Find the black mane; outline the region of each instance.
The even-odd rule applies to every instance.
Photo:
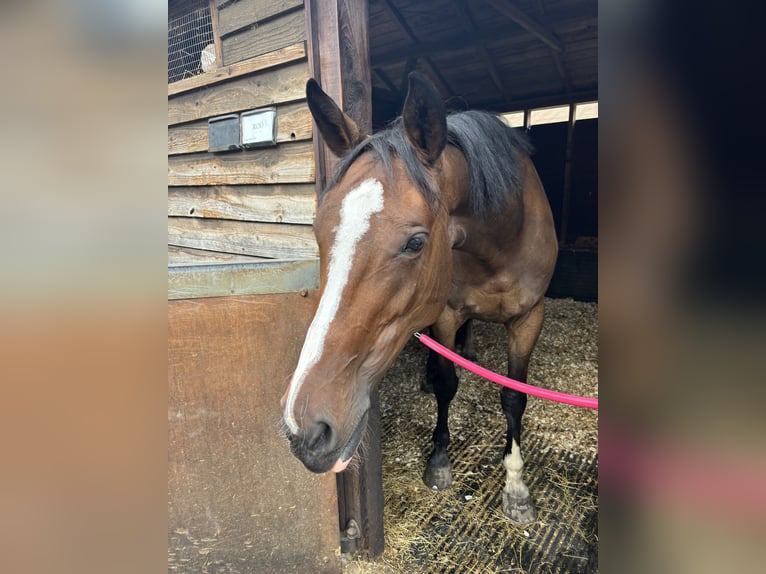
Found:
[[[448,144],[458,148],[464,155],[468,163],[470,178],[470,206],[473,214],[480,217],[503,209],[511,196],[520,194],[521,188],[522,152],[529,154],[533,147],[524,133],[509,127],[495,114],[478,111],[466,111],[447,115]],[[433,205],[438,201],[439,193],[429,173],[419,159],[411,145],[404,130],[401,118],[398,118],[386,129],[367,138],[341,159],[332,178],[325,191],[335,186],[358,157],[366,151],[371,151],[390,179],[392,179],[392,157],[398,157],[405,170],[429,203]]]

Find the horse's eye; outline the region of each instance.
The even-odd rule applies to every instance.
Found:
[[[425,244],[426,240],[426,234],[420,233],[409,238],[406,244],[403,249],[403,252],[410,253],[416,253],[420,252],[423,248]]]

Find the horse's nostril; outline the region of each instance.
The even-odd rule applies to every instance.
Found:
[[[334,448],[334,431],[330,425],[322,421],[320,421],[308,428],[306,432],[306,442],[309,450],[315,453],[328,452]]]

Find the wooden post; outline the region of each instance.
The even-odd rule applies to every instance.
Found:
[[[211,22],[213,34],[216,59],[216,68],[219,68],[223,66],[222,46],[220,35],[218,15],[218,9],[215,3],[215,0],[209,0],[209,6],[211,17]]]
[[[366,0],[306,0],[308,48],[310,71],[325,92],[332,97],[365,133],[371,133],[372,123],[371,82],[368,34],[368,8]],[[378,392],[375,388],[371,400],[365,455],[357,468],[351,468],[337,475],[341,548],[342,552],[363,552],[371,556],[378,556],[383,550],[383,502],[380,439],[380,410]],[[324,186],[331,175],[337,160],[315,131],[316,172],[317,188]]]
[[[573,154],[574,141],[573,140],[573,135],[575,124],[575,105],[570,103],[565,157],[564,176],[562,202],[561,217],[559,233],[559,246],[566,244],[567,238],[569,213],[570,207]]]

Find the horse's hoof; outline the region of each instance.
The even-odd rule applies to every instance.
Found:
[[[503,492],[503,512],[507,518],[513,522],[519,524],[528,524],[534,522],[536,518],[536,512],[533,501],[529,496],[522,498],[513,497],[506,492]]]
[[[421,392],[425,393],[426,394],[433,394],[434,392],[433,388],[433,384],[424,380],[424,381],[421,382],[420,388]]]
[[[423,478],[424,483],[432,490],[445,490],[451,488],[453,481],[452,477],[451,466],[437,466],[427,465]]]

